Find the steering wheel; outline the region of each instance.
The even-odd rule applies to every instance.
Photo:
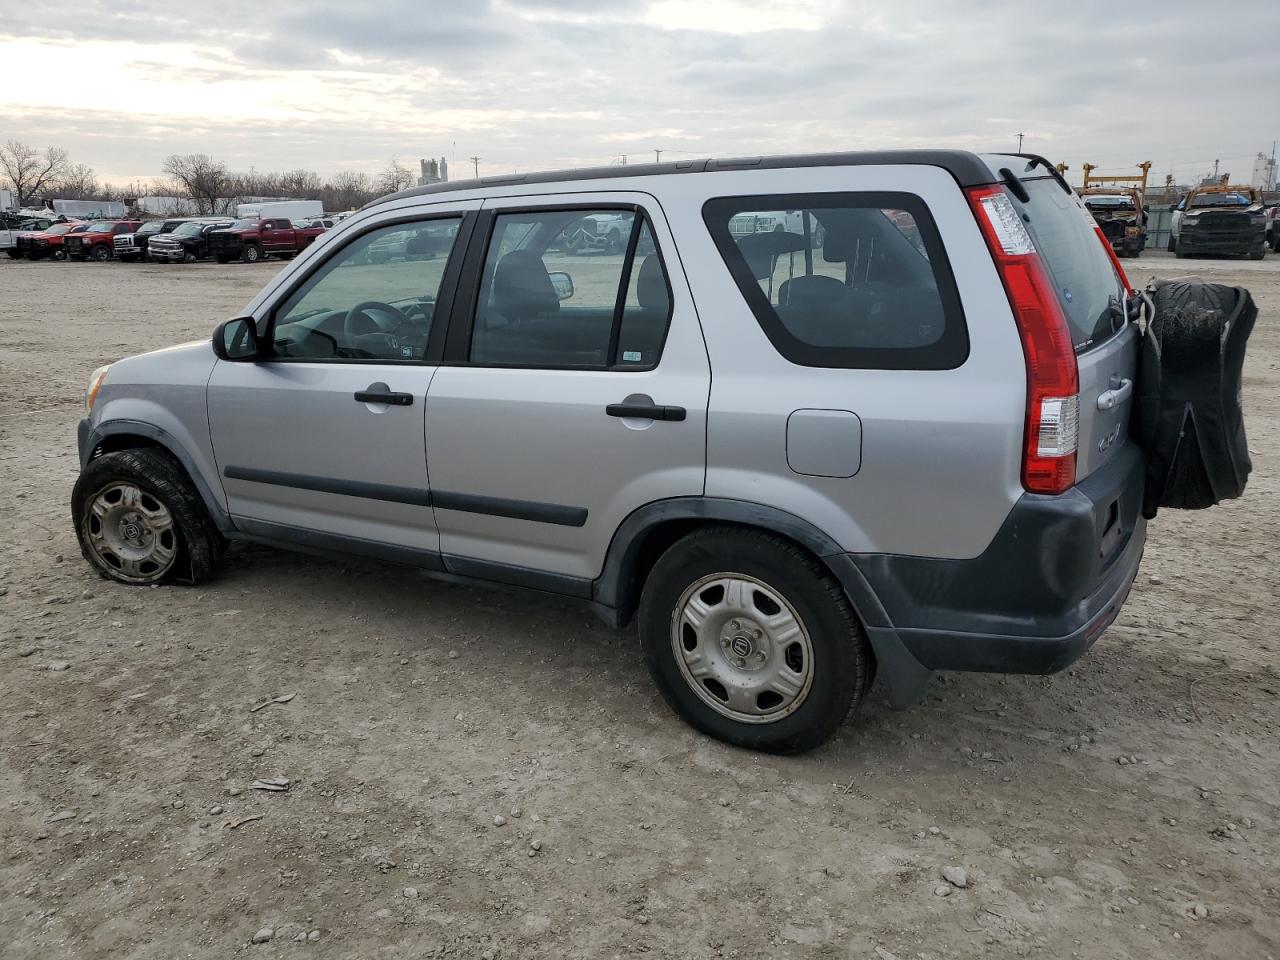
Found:
[[[372,300],[362,302],[353,307],[346,315],[343,321],[344,342],[349,345],[357,337],[372,333],[388,335],[366,311],[372,309],[395,318],[397,327],[406,321],[405,315],[397,308],[387,303]],[[363,318],[363,329],[357,329],[357,318]]]

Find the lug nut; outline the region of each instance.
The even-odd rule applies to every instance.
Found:
[[[721,646],[727,649],[729,646],[729,639],[723,636],[720,641]]]
[[[735,664],[741,668],[746,668],[746,663],[745,659],[741,658],[737,658]]]
[[[755,655],[755,660],[758,662],[763,663],[766,658],[764,652],[757,652]]]

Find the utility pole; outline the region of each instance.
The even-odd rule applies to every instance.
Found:
[[[655,157],[655,163],[660,163],[660,156],[663,151],[660,149],[654,149]],[[1274,142],[1273,144],[1273,158],[1274,156]]]
[[[1024,133],[1021,132],[1017,133],[1018,143],[1018,153],[1022,153],[1023,145]]]
[[[476,179],[479,179],[479,174],[478,165],[481,159],[479,156],[473,156],[468,158],[473,165],[474,175]]]

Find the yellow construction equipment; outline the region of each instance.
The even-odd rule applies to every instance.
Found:
[[[1152,161],[1146,161],[1135,165],[1142,171],[1140,176],[1136,175],[1094,175],[1092,171],[1098,169],[1097,165],[1085,162],[1082,166],[1084,173],[1083,190],[1095,185],[1108,184],[1125,184],[1132,185],[1142,193],[1146,192],[1149,171],[1152,165]]]

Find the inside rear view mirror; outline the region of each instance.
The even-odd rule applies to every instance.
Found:
[[[250,361],[258,359],[258,342],[255,320],[251,317],[239,317],[224,322],[215,329],[212,339],[213,350],[220,359],[228,361]]]
[[[562,272],[552,272],[548,274],[559,301],[563,301],[574,297],[574,285],[571,277],[568,273]]]

